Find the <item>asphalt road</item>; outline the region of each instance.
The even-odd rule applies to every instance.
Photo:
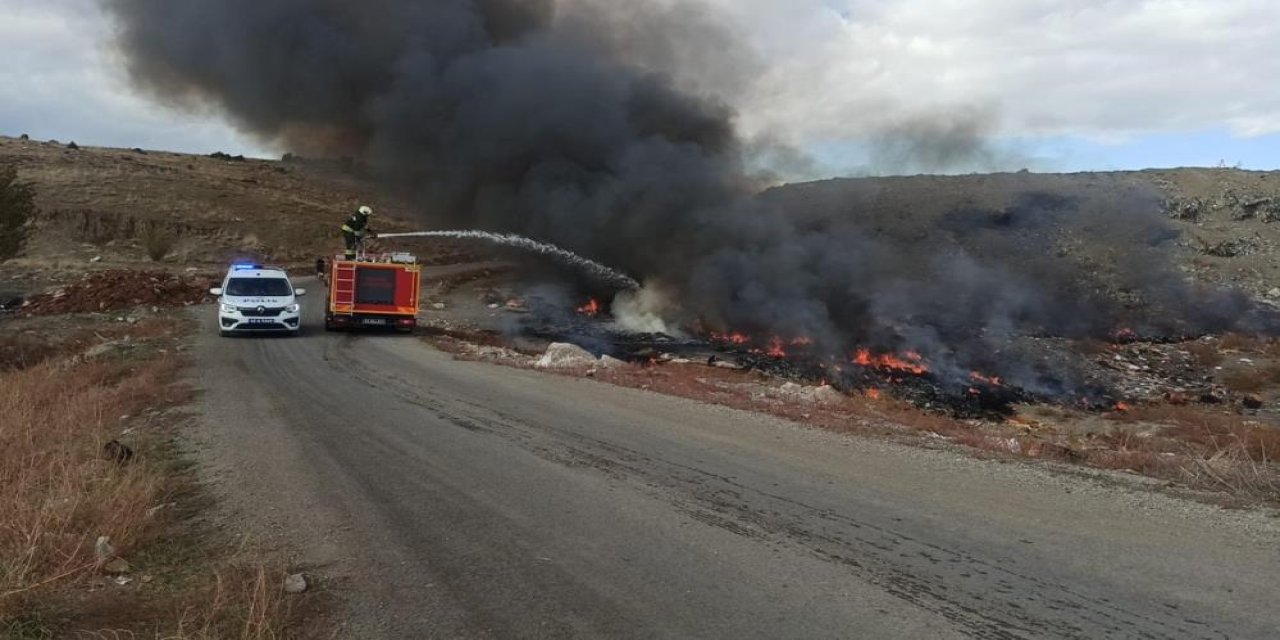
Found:
[[[221,339],[207,307],[196,346],[202,415],[193,437],[202,468],[235,515],[227,526],[290,544],[320,584],[351,602],[337,637],[1059,638],[1280,638],[1279,520],[1265,513],[1229,511],[1017,464],[1005,464],[811,430],[774,419],[584,380],[454,360],[409,336],[325,334],[319,327],[320,296],[312,295],[302,338]]]

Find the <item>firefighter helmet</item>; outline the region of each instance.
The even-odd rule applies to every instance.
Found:
[[[359,206],[358,213],[364,216],[369,216],[373,214],[372,208],[368,206]]]

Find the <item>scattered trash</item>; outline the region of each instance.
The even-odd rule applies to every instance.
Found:
[[[95,554],[99,561],[105,561],[115,555],[115,549],[110,543],[109,536],[99,536],[96,541],[95,546]]]

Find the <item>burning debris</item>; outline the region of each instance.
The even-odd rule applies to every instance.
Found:
[[[576,309],[577,313],[590,317],[595,317],[601,314],[602,309],[600,303],[595,298],[591,298],[589,301]]]

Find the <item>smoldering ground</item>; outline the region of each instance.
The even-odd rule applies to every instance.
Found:
[[[103,0],[119,27],[119,43],[136,84],[167,102],[218,107],[245,130],[288,149],[362,157],[390,185],[413,192],[430,224],[518,233],[555,243],[627,272],[664,293],[666,317],[687,327],[739,331],[758,336],[807,336],[826,354],[847,354],[854,348],[915,349],[932,359],[966,362],[995,352],[1009,336],[1020,334],[1103,335],[1121,326],[1186,333],[1227,328],[1251,316],[1242,297],[1193,289],[1168,263],[1171,235],[1151,194],[1135,192],[1101,200],[1088,194],[1026,194],[1001,207],[960,209],[941,219],[920,220],[908,209],[889,219],[863,217],[856,208],[811,209],[804,200],[755,196],[761,182],[747,171],[757,149],[736,135],[731,101],[758,62],[709,7],[692,2],[618,3],[590,0],[272,0]],[[879,141],[900,162],[902,152],[926,158],[932,166],[977,147],[963,138],[966,127],[944,126],[945,138],[933,142],[917,121],[903,145]],[[1070,249],[1083,243],[1095,259],[1084,259]]]

